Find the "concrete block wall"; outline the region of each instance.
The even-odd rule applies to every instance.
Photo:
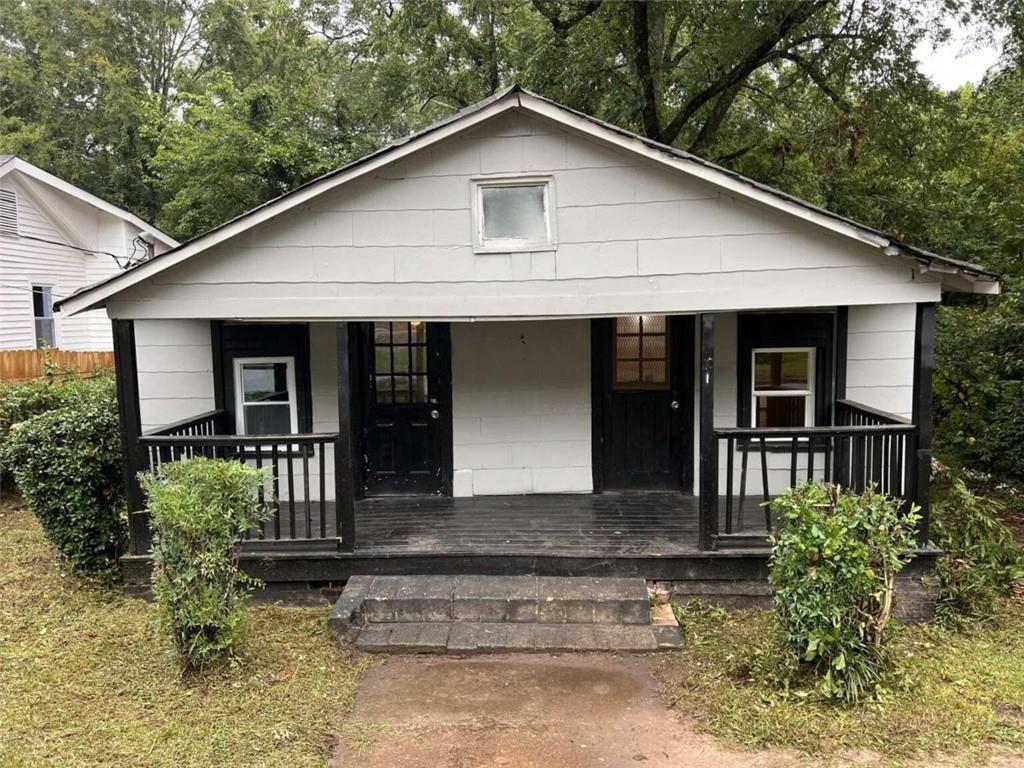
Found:
[[[454,495],[592,492],[589,320],[555,321],[456,323],[452,325]]]

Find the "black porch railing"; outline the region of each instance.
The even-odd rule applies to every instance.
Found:
[[[901,417],[843,399],[836,404],[836,426],[793,428],[715,428],[714,436],[720,452],[724,442],[725,460],[724,531],[727,535],[744,531],[744,515],[747,506],[748,478],[751,468],[750,455],[755,454],[760,483],[758,506],[763,506],[764,530],[769,533],[773,527],[770,511],[764,504],[788,487],[794,487],[803,481],[825,481],[860,491],[872,486],[890,496],[908,499],[913,478],[916,427]],[[737,461],[739,465],[738,482],[736,475]]]
[[[268,482],[259,492],[261,503],[268,503],[273,511],[271,519],[263,526],[250,532],[245,538],[249,546],[258,546],[260,541],[320,546],[329,542],[335,547],[343,529],[340,506],[328,498],[328,467],[334,476],[331,481],[334,498],[338,498],[337,485],[339,478],[334,459],[328,460],[328,446],[337,457],[339,433],[292,434],[282,435],[240,435],[220,434],[225,419],[222,411],[212,411],[144,434],[139,439],[141,452],[149,469],[154,470],[167,463],[202,457],[244,462],[257,468],[268,470]]]

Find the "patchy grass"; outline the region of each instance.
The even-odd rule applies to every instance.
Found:
[[[249,614],[243,663],[192,683],[179,680],[174,650],[160,633],[154,606],[138,598],[76,581],[62,571],[35,518],[10,502],[0,503],[0,751],[0,766],[72,765],[77,766],[322,766],[329,755],[360,681],[364,664],[336,646],[325,630],[325,610],[255,605]]]
[[[676,707],[696,716],[709,732],[750,747],[788,747],[828,759],[868,749],[896,762],[946,755],[953,765],[973,765],[999,751],[1024,751],[1024,610],[1011,606],[994,622],[967,632],[957,633],[930,625],[897,628],[893,641],[896,654],[901,659],[902,681],[884,700],[850,708],[813,700],[794,691],[786,695],[750,675],[750,664],[771,642],[771,613],[751,611],[728,612],[690,604],[680,611],[686,630],[686,647],[664,661],[658,671]]]

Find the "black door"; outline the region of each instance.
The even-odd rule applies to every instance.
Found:
[[[363,325],[364,410],[363,415],[363,495],[412,494],[451,494],[450,330],[447,324],[381,321]]]
[[[692,490],[692,380],[693,318],[658,315],[633,315],[607,320],[598,320],[593,323],[594,343],[595,408],[600,411],[600,418],[595,420],[595,462],[599,463],[600,473],[595,472],[595,490]]]

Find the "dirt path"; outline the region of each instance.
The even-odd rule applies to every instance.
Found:
[[[807,764],[794,754],[781,751],[744,752],[731,750],[713,738],[700,734],[691,724],[664,706],[651,670],[653,660],[644,656],[566,655],[479,656],[466,658],[436,657],[394,657],[372,669],[363,684],[333,766],[425,768],[541,768],[580,768],[594,766],[651,766],[739,768],[766,768]]]

